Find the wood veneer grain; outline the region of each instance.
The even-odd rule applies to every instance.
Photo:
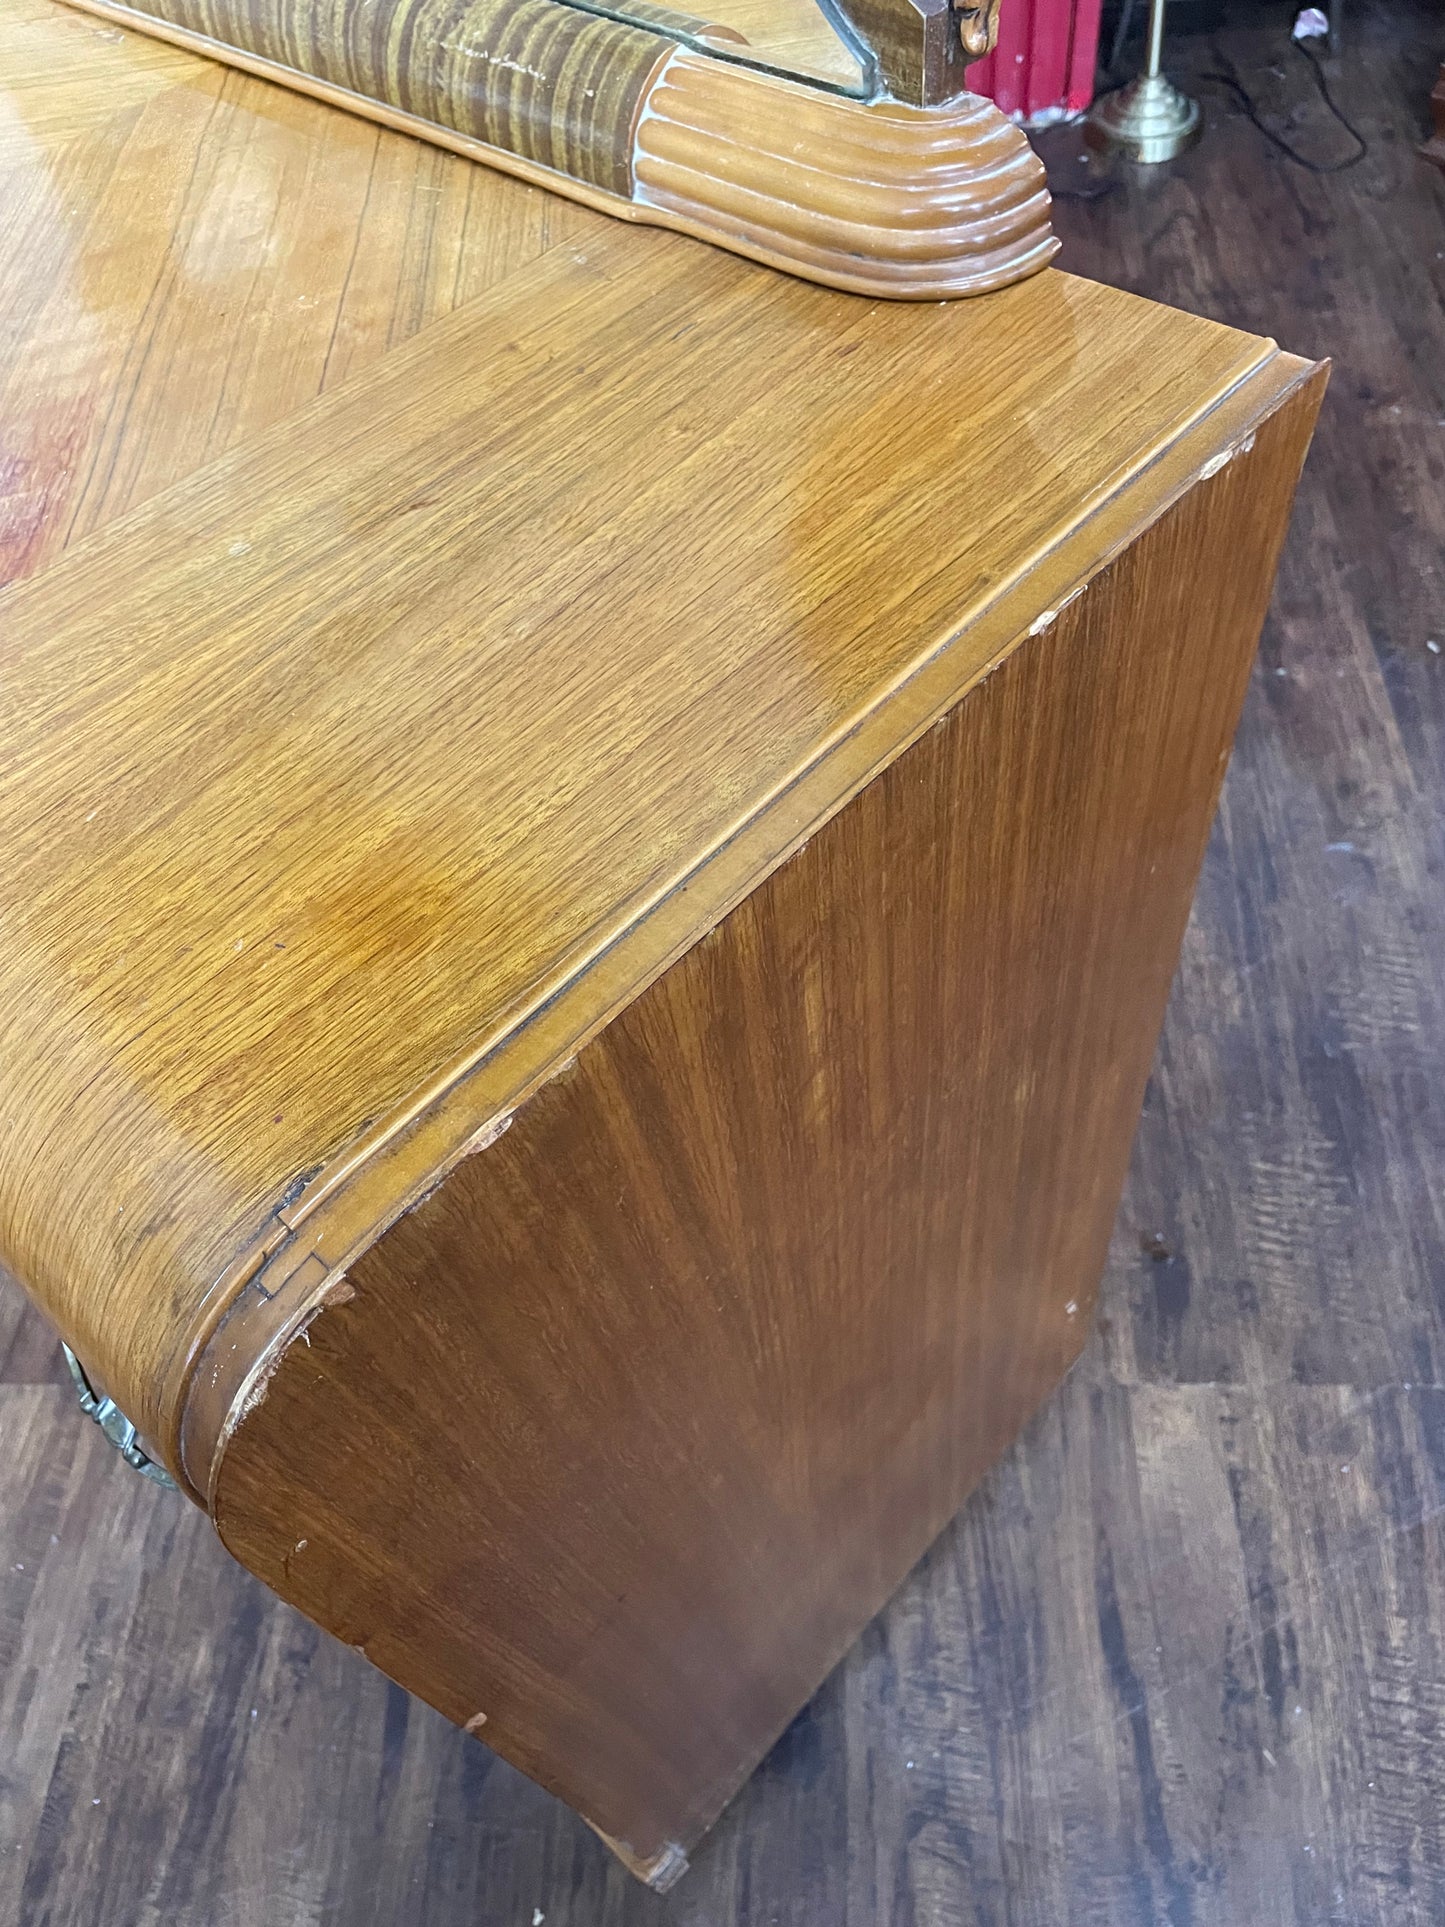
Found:
[[[0,133],[0,393],[5,462],[0,503],[0,583],[37,573],[63,551],[374,363],[430,323],[499,284],[555,246],[579,245],[608,225],[586,209],[230,70],[43,0],[4,0],[0,8],[0,79],[6,111]]]
[[[448,127],[457,133],[625,198],[630,189],[633,128],[648,81],[675,43],[654,30],[553,0],[443,0],[370,0],[366,7],[319,6],[308,0],[159,0],[158,15],[164,23],[207,40],[221,57],[231,44],[278,69],[288,69],[355,96],[391,104],[403,116]],[[145,12],[135,11],[134,23],[145,28]]]
[[[1067,1381],[743,1790],[665,1909],[621,1872],[568,1811],[264,1590],[216,1545],[207,1520],[127,1472],[58,1383],[0,1386],[0,1727],[8,1736],[0,1919],[277,1927],[277,1910],[360,1927],[526,1921],[541,1907],[550,1927],[699,1927],[776,1913],[792,1927],[889,1926],[992,1912],[1035,1927],[1081,1917],[1152,1927],[1173,1908],[1201,1927],[1239,1927],[1276,1895],[1281,1926],[1436,1927],[1445,1911],[1445,1808],[1436,1730],[1445,1608],[1441,1201],[1445,918],[1434,845],[1442,810],[1441,660],[1425,650],[1445,515],[1427,424],[1445,413],[1445,305],[1432,297],[1442,176],[1407,166],[1445,23],[1423,0],[1388,0],[1350,15],[1358,39],[1335,84],[1345,111],[1385,133],[1367,166],[1320,181],[1259,165],[1251,126],[1222,115],[1163,195],[1185,217],[1159,231],[1160,182],[1132,178],[1104,201],[1060,205],[1070,266],[1342,360],[1314,446],[1151,1086],[1093,1342]],[[203,461],[320,369],[347,247],[358,255],[330,381],[506,263],[508,247],[547,240],[544,216],[507,221],[508,202],[586,230],[586,211],[271,90],[35,0],[3,0],[0,365],[24,368],[23,405],[6,389],[7,426],[64,397],[73,453],[4,478],[0,532],[54,555],[86,491],[90,526]],[[310,154],[311,206],[327,185],[326,248],[301,275],[302,193],[288,192],[258,228],[255,175]],[[1219,45],[1255,88],[1273,87],[1274,26],[1245,7]],[[171,201],[121,131],[143,114],[195,188]],[[0,1314],[22,1332],[22,1377],[44,1374],[45,1325],[0,1279]],[[119,368],[144,365],[138,404],[101,439]],[[173,221],[175,276],[146,307],[144,269]],[[294,358],[282,350],[288,310],[306,323]],[[114,488],[84,489],[118,451]],[[248,195],[223,190],[242,153]]]
[[[936,655],[946,694],[964,687],[1038,615],[1043,566],[1064,595],[1298,377],[1298,367],[1253,340],[1054,275],[1009,290],[989,309],[857,305],[689,246],[606,225],[584,250],[555,250],[316,408],[228,456],[4,599],[5,1032],[0,1064],[0,1252],[174,1464],[196,1348],[269,1251],[296,1244],[295,1219],[481,1062],[548,1008],[584,1036],[714,919],[926,721],[897,698]],[[741,876],[678,895],[708,855],[726,849]],[[763,808],[808,775],[810,818],[797,825]],[[625,979],[582,971],[636,927]]]
[[[501,281],[490,298],[362,382],[151,505],[5,601],[16,857],[57,863],[49,882],[17,860],[7,905],[8,1073],[34,1110],[6,1107],[0,1205],[40,1300],[84,1330],[91,1364],[160,1434],[172,1459],[194,1414],[193,1484],[243,1536],[226,1482],[296,1369],[356,1289],[377,1234],[449,1168],[442,1201],[501,1149],[557,1083],[558,1055],[604,1049],[654,979],[671,986],[720,917],[729,931],[811,829],[825,840],[995,684],[1006,693],[1064,601],[1246,443],[1306,372],[1265,345],[1048,276],[994,309],[1021,358],[994,370],[982,335],[928,310],[872,312],[672,244],[611,229]],[[839,1640],[1067,1355],[1047,1333],[999,1391],[994,1433],[965,1438],[926,1491],[895,1494],[893,1540],[838,1574],[837,1594],[754,1665],[741,1639],[737,1713],[695,1758],[679,1756],[651,1687],[629,1728],[604,1639],[564,1709],[539,1675],[532,1732],[505,1711],[497,1736],[530,1770],[576,1797],[638,1867],[662,1878]],[[697,1629],[774,1639],[766,1610],[750,1623],[700,1556]],[[376,1653],[409,1622],[448,1671],[456,1659],[397,1578]],[[517,719],[584,717],[540,759]],[[703,379],[720,365],[767,373],[717,393]],[[743,1518],[760,1488],[745,1456],[734,1493]],[[373,1649],[367,1620],[327,1620]],[[378,890],[375,856],[407,858]],[[427,730],[407,705],[431,690]],[[956,373],[979,366],[961,409]],[[247,920],[218,941],[216,913]],[[434,1375],[422,1402],[456,1390]]]
[[[1184,497],[605,1029],[347,1270],[344,1283],[269,1366],[223,1450],[214,1495],[215,1521],[231,1551],[301,1609],[565,1798],[661,1883],[1058,1378],[1082,1344],[1184,922],[1323,376],[1316,375],[1259,424],[1241,453]]]

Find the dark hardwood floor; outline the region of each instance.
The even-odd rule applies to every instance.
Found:
[[[1265,1927],[1274,1922],[1434,1927],[1445,1918],[1445,347],[1445,178],[1416,154],[1445,43],[1445,12],[1423,0],[1350,0],[1333,86],[1371,150],[1355,169],[1320,177],[1285,162],[1212,81],[1206,140],[1183,160],[1058,207],[1067,267],[1263,332],[1336,364],[1147,1102],[1094,1340],[1079,1368],[780,1744],[666,1900],[633,1886],[582,1823],[280,1604],[230,1562],[197,1513],[131,1474],[75,1411],[49,1339],[10,1285],[0,1285],[0,1920],[35,1927],[552,1926],[959,1927]],[[1171,44],[1174,73],[1237,72],[1270,123],[1321,160],[1349,151],[1287,38],[1291,7],[1253,7],[1215,41]],[[1046,143],[1062,179],[1077,186],[1074,133]]]

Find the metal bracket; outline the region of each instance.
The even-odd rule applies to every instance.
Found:
[[[100,1429],[129,1465],[156,1484],[173,1491],[178,1489],[175,1481],[162,1465],[150,1457],[137,1442],[138,1434],[135,1426],[108,1396],[101,1395],[93,1388],[78,1358],[67,1344],[62,1346],[82,1411],[99,1425]]]

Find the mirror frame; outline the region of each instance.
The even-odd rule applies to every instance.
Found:
[[[994,43],[999,0],[821,0],[828,18],[860,55],[862,94],[768,65],[736,32],[647,0],[625,0],[627,15],[596,0],[433,0],[149,0],[140,8],[109,0],[70,0],[82,9],[268,78],[535,182],[619,217],[675,229],[816,282],[867,295],[930,300],[997,289],[1043,267],[1055,252],[1044,172],[1021,131],[965,86],[966,67]]]

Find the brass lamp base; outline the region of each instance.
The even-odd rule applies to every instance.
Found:
[[[1176,88],[1162,73],[1146,74],[1100,99],[1085,120],[1084,133],[1089,146],[1119,153],[1134,161],[1151,164],[1173,158],[1190,146],[1203,130],[1199,103]]]

